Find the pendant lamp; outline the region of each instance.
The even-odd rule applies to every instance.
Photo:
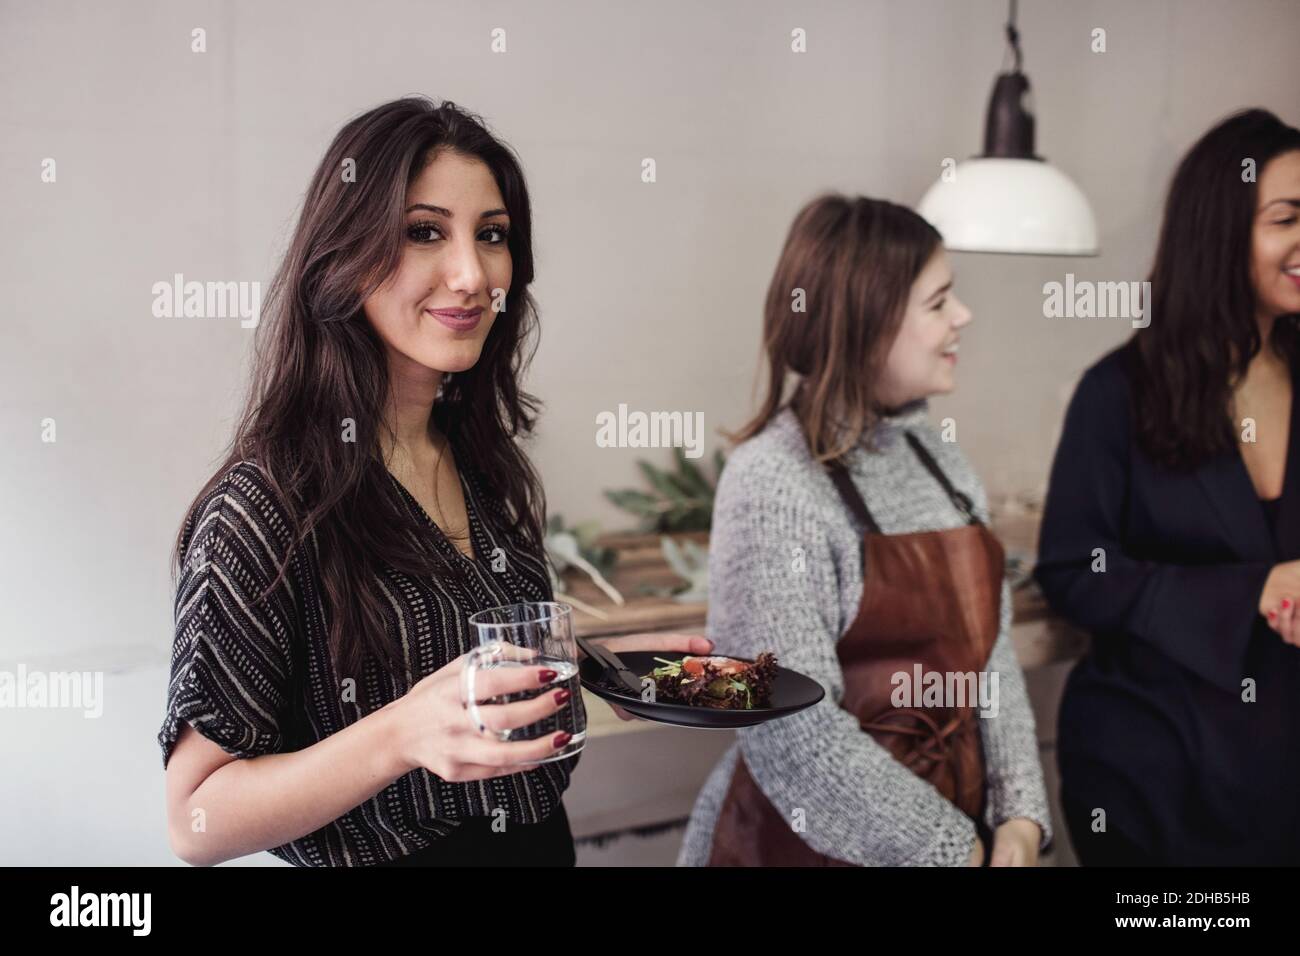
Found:
[[[1021,70],[1022,56],[1016,25],[1017,0],[1011,0],[1006,36],[1014,57],[1014,70],[997,75],[987,110],[983,154],[966,160],[947,170],[923,197],[917,211],[943,235],[949,250],[1018,254],[1089,256],[1099,254],[1096,221],[1087,198],[1067,175],[1035,154],[1035,118],[1023,102],[1030,93],[1029,80]]]

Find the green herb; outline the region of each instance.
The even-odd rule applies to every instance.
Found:
[[[739,690],[743,690],[745,694],[746,704],[746,709],[752,709],[751,693],[748,685],[743,682],[737,681],[733,679],[731,682],[732,687]]]

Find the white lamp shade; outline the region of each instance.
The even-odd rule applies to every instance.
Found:
[[[1096,255],[1099,251],[1095,217],[1085,196],[1070,178],[1043,160],[1001,158],[973,158],[957,164],[951,181],[938,180],[925,194],[917,211],[943,235],[946,248],[958,251],[1053,255]]]

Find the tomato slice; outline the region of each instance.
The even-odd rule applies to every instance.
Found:
[[[693,678],[703,674],[705,662],[716,668],[721,675],[729,675],[742,672],[749,666],[747,662],[737,660],[723,656],[688,656],[682,659],[682,670]]]

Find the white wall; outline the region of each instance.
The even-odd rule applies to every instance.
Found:
[[[313,167],[339,125],[360,110],[410,92],[450,98],[480,113],[521,153],[533,194],[543,337],[530,387],[548,403],[535,452],[554,512],[623,524],[600,490],[639,482],[633,461],[669,453],[596,448],[595,413],[616,408],[703,411],[708,431],[739,425],[751,407],[763,294],[790,219],[804,202],[826,187],[915,203],[945,159],[979,151],[985,101],[1002,57],[1004,4],[993,0],[792,3],[410,2],[0,2],[0,278],[8,295],[0,413],[5,544],[0,556],[0,667],[110,669],[104,718],[0,709],[0,807],[0,863],[169,861],[162,825],[161,766],[154,738],[162,710],[172,610],[166,558],[183,510],[217,458],[243,392],[251,333],[234,320],[155,320],[150,286],[171,277],[268,282]],[[1039,120],[1039,151],[1073,176],[1094,202],[1104,255],[1085,260],[955,255],[959,291],[978,319],[963,339],[960,391],[934,407],[958,420],[959,438],[996,498],[1040,488],[1066,398],[1079,372],[1128,333],[1124,321],[1043,319],[1041,284],[1062,277],[1141,279],[1149,265],[1164,188],[1180,153],[1211,123],[1233,108],[1261,104],[1298,123],[1300,5],[1293,0],[1056,2],[1024,2],[1019,21]],[[489,52],[491,28],[507,29],[507,54]],[[191,28],[207,29],[208,53],[190,53]],[[808,30],[808,53],[789,52],[792,28]],[[1107,29],[1108,53],[1089,52],[1090,31]],[[658,182],[640,182],[640,159],[656,158]],[[58,182],[41,183],[40,161],[56,158]],[[40,422],[55,418],[58,442],[42,443]]]

